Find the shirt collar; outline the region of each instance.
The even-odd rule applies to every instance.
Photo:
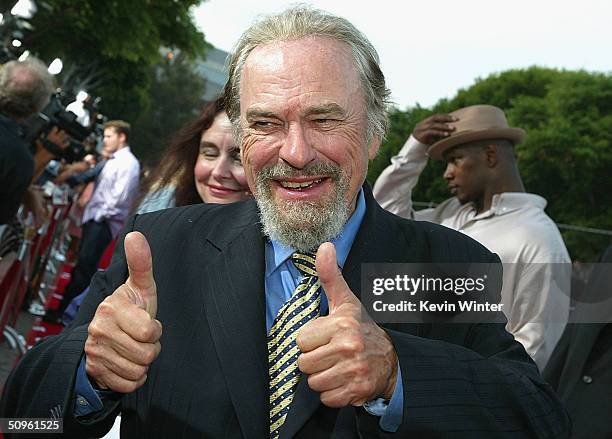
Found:
[[[357,199],[356,208],[347,222],[346,222],[340,235],[331,241],[334,245],[336,249],[337,263],[342,269],[347,258],[357,233],[365,215],[366,206],[363,189],[360,189]],[[286,246],[275,240],[269,240],[266,244],[266,278],[270,275],[292,255],[296,251],[292,248]]]
[[[527,207],[532,207],[543,210],[546,207],[547,203],[546,199],[538,195],[529,193],[519,192],[506,192],[493,195],[490,209],[474,217],[474,219],[479,219],[495,215],[498,216],[504,215]]]
[[[107,158],[112,159],[119,157],[126,154],[130,152],[130,148],[129,145],[118,150],[112,154]]]

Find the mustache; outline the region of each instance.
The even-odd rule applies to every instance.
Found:
[[[330,177],[334,180],[339,180],[342,173],[342,169],[340,165],[332,163],[319,162],[310,164],[301,169],[295,168],[284,162],[282,162],[275,165],[261,169],[257,176],[257,180],[261,182],[268,180],[302,176],[312,176],[325,175]]]

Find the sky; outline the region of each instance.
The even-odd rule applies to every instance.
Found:
[[[400,1],[310,0],[308,4],[346,18],[366,35],[379,53],[383,70],[395,104],[402,109],[418,104],[428,108],[442,98],[454,96],[460,88],[469,87],[476,79],[513,68],[524,68],[534,65],[572,70],[576,69],[612,73],[612,0],[513,0],[474,0]],[[222,50],[229,51],[242,32],[260,15],[278,11],[295,2],[276,0],[208,0],[193,11],[196,22],[205,35],[207,41]]]

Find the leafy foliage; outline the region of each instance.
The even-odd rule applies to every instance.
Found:
[[[510,125],[523,128],[528,132],[525,141],[517,147],[520,171],[527,191],[541,195],[548,200],[547,213],[558,223],[612,230],[612,179],[609,174],[612,167],[612,75],[531,67],[524,70],[512,70],[477,80],[471,87],[460,90],[454,98],[441,100],[431,109],[416,107],[405,110],[392,109],[389,136],[369,170],[368,179],[372,183],[402,146],[417,122],[436,112],[449,112],[465,106],[485,103],[498,106],[506,112]],[[563,236],[573,259],[593,262],[611,240],[609,236],[563,230]],[[430,162],[425,169],[413,194],[413,200],[441,202],[450,195],[441,177],[444,167],[442,162]]]
[[[132,144],[137,155],[150,163],[154,163],[160,154],[168,144],[168,139],[181,128],[184,124],[198,115],[204,103],[202,97],[204,95],[205,79],[195,71],[192,61],[183,54],[179,54],[172,60],[164,59],[158,64],[151,68],[151,76],[154,80],[150,93],[150,105],[140,115],[133,124],[133,137]]]
[[[149,89],[152,83],[151,66],[161,61],[160,47],[180,48],[185,54],[193,56],[203,55],[207,46],[202,33],[196,29],[189,11],[192,6],[199,4],[202,0],[132,0],[128,1],[110,0],[38,0],[38,11],[30,21],[36,30],[27,35],[24,45],[47,62],[59,56],[65,65],[74,68],[81,80],[86,82],[94,78],[95,87],[87,91],[103,97],[102,110],[108,117],[133,120],[148,103]]]

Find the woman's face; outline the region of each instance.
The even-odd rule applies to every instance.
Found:
[[[225,112],[216,115],[211,127],[202,133],[199,153],[194,170],[196,189],[204,202],[221,204],[230,203],[242,200],[250,196],[243,168],[240,159],[240,152],[233,139],[231,124]]]

